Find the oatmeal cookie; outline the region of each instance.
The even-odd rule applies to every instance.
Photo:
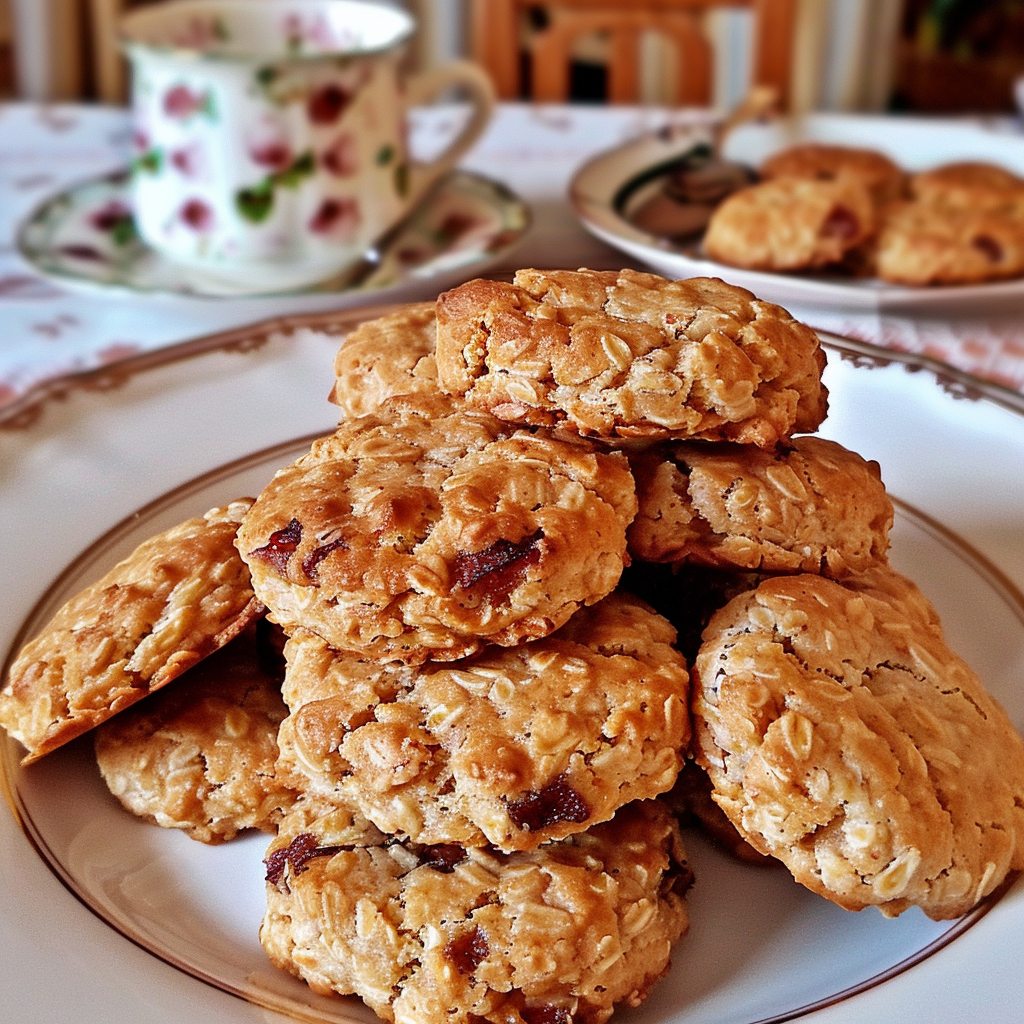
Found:
[[[902,197],[906,189],[906,174],[898,164],[882,152],[867,148],[810,142],[790,146],[772,155],[762,162],[758,172],[763,180],[770,180],[783,177],[822,181],[853,181],[865,187],[877,205]]]
[[[1020,211],[1024,210],[1024,179],[1005,168],[989,163],[976,161],[962,161],[942,165],[911,175],[909,185],[912,198],[936,204],[981,209],[1016,208]]]
[[[968,284],[1024,276],[1024,204],[1019,215],[1010,215],[1004,210],[986,210],[971,206],[940,206],[931,202],[915,200],[892,204],[884,210],[878,235],[872,244],[876,274],[885,281],[911,286]]]
[[[707,256],[722,263],[742,268],[775,271],[814,270],[838,265],[847,260],[874,232],[876,221],[876,209],[866,188],[854,180],[819,180],[795,178],[779,178],[759,183],[734,193],[719,206],[712,216],[703,240],[703,248]]]
[[[629,554],[641,560],[771,572],[811,572],[839,578],[886,560],[894,512],[876,464],[832,441],[813,436],[802,436],[771,451],[747,445],[683,443],[657,447],[632,458],[640,511],[627,532]]]
[[[503,850],[529,849],[609,819],[622,804],[666,792],[673,785],[690,737],[687,669],[672,645],[676,634],[668,622],[634,597],[617,593],[578,613],[554,635],[511,648],[492,647],[459,662],[412,667],[368,662],[332,651],[317,635],[300,630],[288,641],[285,698],[292,712],[281,728],[279,774],[288,784],[325,804],[353,805],[382,830],[428,843],[490,844]]]
[[[193,839],[212,845],[231,839],[241,830],[253,828],[272,832],[295,797],[276,777],[277,730],[288,711],[281,695],[282,671],[268,665],[256,634],[271,626],[263,620],[198,664],[169,686],[99,726],[93,735],[99,769],[109,789],[129,812],[163,827],[181,829]]]
[[[248,570],[233,545],[236,530],[252,499],[245,498],[190,520],[146,541],[100,579],[62,606],[39,635],[27,643],[15,658],[0,696],[0,724],[29,750],[22,763],[31,762],[90,729],[159,688],[232,638],[263,612],[251,586]]]
[[[672,945],[688,928],[685,894],[692,880],[678,826],[658,801],[641,801],[621,809],[613,821],[532,851],[503,854],[486,847],[424,846],[401,840],[372,844],[345,820],[335,829],[330,819],[286,821],[266,856],[268,905],[259,936],[272,962],[306,981],[316,993],[358,994],[382,1019],[400,1024],[537,1024],[542,1021],[602,1024],[617,1005],[639,1006],[653,983],[668,970]]]
[[[420,393],[439,394],[435,359],[436,337],[435,302],[405,305],[391,314],[362,323],[345,338],[334,359],[335,382],[329,398],[348,417],[358,417],[376,411],[382,403],[393,396]]]
[[[748,291],[708,278],[674,281],[628,269],[617,272],[520,270],[511,283],[475,279],[438,297],[437,366],[443,389],[510,422],[560,426],[600,438],[689,438],[726,439],[770,445],[792,433],[816,430],[826,412],[826,392],[820,381],[825,357],[814,332],[776,305],[759,300]]]
[[[890,917],[916,905],[935,920],[960,916],[997,887],[1010,871],[1024,868],[1024,741],[973,671],[948,647],[934,609],[915,585],[889,568],[875,568],[841,583],[810,575],[773,578],[727,604],[710,622],[694,670],[695,755],[712,779],[715,799],[750,844],[784,862],[799,882],[852,911],[873,904]]]
[[[451,660],[472,653],[488,642],[509,645],[553,632],[579,607],[600,600],[616,586],[625,560],[625,529],[637,511],[634,484],[624,455],[597,451],[583,441],[513,430],[484,412],[453,412],[443,399],[420,395],[389,399],[377,414],[344,421],[336,433],[315,442],[310,452],[277,473],[247,514],[238,535],[239,550],[251,568],[254,587],[276,621],[289,630],[305,625],[337,648],[376,658],[414,663],[428,659]]]

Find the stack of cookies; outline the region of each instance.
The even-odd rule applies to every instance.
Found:
[[[970,668],[947,647],[932,605],[887,563],[893,509],[876,464],[815,434],[827,411],[823,353],[816,335],[781,308],[715,279],[672,281],[641,272],[525,271],[509,282],[478,280],[358,327],[338,349],[332,398],[343,412],[338,428],[277,474],[255,499],[242,499],[152,539],[66,608],[19,656],[0,696],[0,721],[34,759],[93,726],[103,778],[132,813],[215,844],[253,826],[275,834],[266,856],[268,906],[260,938],[272,961],[323,993],[356,994],[387,1021],[550,1024],[605,1021],[616,1006],[641,1003],[688,926],[685,894],[691,882],[679,823],[696,816],[745,859],[781,862],[808,888],[850,910],[876,905],[887,917],[917,905],[935,919],[962,915],[1024,864],[1024,743]]]
[[[829,271],[875,277],[889,283],[911,286],[949,285],[988,282],[1024,276],[1024,179],[1004,168],[980,161],[963,161],[909,173],[888,156],[874,149],[806,142],[783,150],[766,159],[758,169],[758,181],[733,193],[711,213],[703,243],[704,251],[713,259],[732,266],[769,271]]]

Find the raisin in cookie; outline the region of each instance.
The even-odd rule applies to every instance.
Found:
[[[849,910],[874,905],[891,917],[917,904],[933,920],[958,917],[998,886],[1010,870],[1024,868],[1024,743],[1005,714],[964,661],[948,648],[935,610],[910,580],[882,567],[840,583],[810,575],[774,578],[730,602],[710,621],[694,670],[695,755],[712,779],[715,799],[751,845],[782,860],[799,882]]]
[[[40,634],[25,645],[11,666],[7,681],[0,693],[0,724],[29,750],[22,763],[34,761],[156,690],[229,640],[263,612],[251,588],[248,570],[234,546],[235,532],[252,499],[243,499],[196,517],[144,542],[129,556],[59,609]]]
[[[873,234],[876,222],[875,207],[866,188],[855,180],[822,181],[798,178],[777,178],[745,188],[728,197],[713,213],[704,237],[703,248],[707,256],[722,263],[741,268],[775,271],[815,270],[844,263]]]
[[[820,381],[825,357],[814,332],[776,305],[759,300],[748,291],[708,278],[675,281],[629,270],[616,272],[519,270],[511,284],[477,279],[441,295],[438,300],[437,369],[442,388],[509,421],[539,425],[563,425],[582,434],[605,438],[687,438],[730,439],[768,446],[794,432],[815,430],[826,413],[826,392]]]
[[[100,772],[111,791],[128,811],[162,827],[181,829],[192,838],[210,845],[230,840],[245,828],[273,832],[294,796],[276,777],[277,729],[288,712],[281,695],[282,671],[268,665],[256,633],[269,625],[263,620],[198,664],[169,686],[99,726],[95,732],[95,749]]]
[[[390,399],[375,415],[344,421],[336,433],[315,442],[310,452],[278,473],[257,499],[239,531],[238,545],[252,572],[254,588],[274,619],[288,630],[306,625],[337,648],[377,658],[415,663],[429,658],[449,660],[470,654],[488,642],[507,645],[551,633],[579,607],[599,600],[614,589],[623,569],[626,527],[637,511],[634,484],[624,455],[596,451],[584,442],[513,430],[484,412],[454,413],[441,397],[411,396]]]
[[[822,143],[801,143],[783,149],[764,160],[759,168],[761,179],[768,180],[783,177],[822,181],[853,181],[865,187],[877,205],[902,197],[906,189],[906,175],[902,168],[885,154],[873,149]]]
[[[872,244],[875,273],[885,281],[911,286],[968,284],[1024,276],[1024,203],[1019,211],[980,209],[974,206],[940,205],[929,201],[913,200],[891,204],[885,209],[877,236]]]
[[[668,622],[634,597],[615,593],[593,607],[582,609],[554,635],[511,648],[493,647],[459,662],[412,667],[373,664],[332,651],[317,635],[300,630],[288,641],[285,698],[292,712],[281,728],[279,774],[293,787],[327,804],[353,805],[382,830],[429,843],[489,844],[504,850],[531,849],[552,838],[560,838],[610,818],[623,803],[660,794],[672,787],[690,737],[687,669],[672,645],[676,634]]]
[[[345,338],[334,359],[335,383],[329,398],[350,418],[374,412],[385,401],[393,396],[420,393],[439,394],[435,356],[436,342],[436,304],[432,301],[404,306],[389,315],[362,323]]]
[[[636,559],[680,564],[685,563],[744,570],[818,572],[839,578],[886,560],[894,511],[881,479],[879,467],[833,441],[804,435],[772,451],[749,446],[684,443],[650,449],[632,459],[640,509],[627,534],[629,551]]]
[[[272,963],[305,980],[317,994],[358,994],[382,1019],[403,1024],[529,1024],[569,1022],[603,1024],[617,1005],[638,1006],[669,965],[672,946],[688,929],[685,894],[692,880],[679,830],[670,813],[656,801],[642,801],[623,808],[613,821],[533,851],[502,854],[488,848],[429,846],[391,840],[374,844],[345,819],[336,828],[331,818],[307,822],[301,813],[286,821],[267,855],[267,909],[259,935]]]

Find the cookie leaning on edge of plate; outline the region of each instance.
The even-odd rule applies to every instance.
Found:
[[[517,430],[478,410],[454,412],[444,396],[411,395],[390,399],[375,414],[344,421],[334,434],[313,442],[310,452],[277,473],[247,512],[236,542],[251,570],[254,589],[274,619],[287,630],[309,627],[335,647],[375,659],[415,663],[464,657],[490,642],[508,646],[555,631],[579,607],[597,602],[615,588],[625,563],[625,529],[637,511],[634,482],[623,454],[598,450],[583,440]]]
[[[532,849],[610,818],[624,803],[661,794],[672,787],[689,743],[688,676],[683,657],[674,649],[675,631],[666,620],[631,595],[616,593],[579,612],[555,634],[510,648],[491,646],[469,659],[414,667],[372,663],[334,651],[317,635],[300,629],[288,640],[284,697],[292,711],[280,729],[279,776],[312,803],[355,807],[380,829],[426,843],[489,844],[505,851]]]
[[[253,593],[248,570],[234,546],[235,533],[252,500],[244,498],[191,519],[145,541],[107,573],[60,608],[38,636],[28,642],[15,658],[0,696],[0,724],[29,750],[22,763],[28,764],[97,725],[166,684],[240,632],[264,611]]]
[[[1024,869],[1024,740],[969,666],[947,646],[935,609],[912,582],[885,566],[838,583],[813,574],[774,578],[732,600],[711,619],[693,669],[695,753],[712,780],[714,798],[752,846],[781,860],[799,882],[849,910],[875,905],[889,918],[915,905],[936,921],[961,916],[997,887],[1011,870]]]
[[[672,944],[688,930],[685,896],[692,880],[678,824],[659,800],[628,804],[608,823],[532,851],[503,854],[491,849],[420,845],[384,838],[343,813],[307,821],[300,802],[267,853],[267,907],[259,939],[274,964],[305,980],[316,993],[358,994],[382,1019],[402,1024],[604,1024],[617,1005],[638,1006],[669,966]]]
[[[826,414],[827,393],[820,379],[826,358],[815,333],[777,305],[760,300],[748,291],[708,277],[676,281],[627,269],[620,271],[519,270],[511,283],[477,279],[442,294],[437,301],[437,369],[442,389],[509,422],[561,426],[593,438],[734,440],[769,447],[793,434],[816,430]]]

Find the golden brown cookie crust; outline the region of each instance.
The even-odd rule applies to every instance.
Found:
[[[712,778],[716,801],[753,846],[782,860],[800,883],[848,909],[876,905],[888,917],[917,904],[933,919],[957,918],[999,885],[1009,872],[1024,866],[1024,742],[972,670],[947,645],[934,609],[916,586],[892,570],[880,567],[841,583],[810,575],[774,578],[732,601],[711,619],[693,672],[696,757]]]
[[[169,686],[99,726],[95,732],[95,749],[100,772],[111,791],[128,811],[162,827],[181,829],[193,839],[210,844],[222,843],[251,827],[272,833],[295,795],[276,779],[277,729],[288,712],[281,695],[281,672],[270,671],[262,657],[255,627],[251,628],[209,656]]]
[[[316,993],[358,994],[383,1020],[443,1024],[532,1024],[539,1020],[603,1024],[616,1005],[639,1006],[652,983],[668,969],[672,945],[689,927],[684,895],[691,879],[678,826],[658,801],[642,801],[625,807],[612,822],[530,852],[502,854],[487,848],[428,847],[402,842],[371,845],[344,819],[337,830],[322,821],[286,823],[268,853],[268,907],[259,936],[273,963],[305,980]]]
[[[673,785],[690,738],[687,669],[674,647],[675,631],[666,620],[631,595],[613,594],[593,607],[582,609],[555,635],[511,648],[490,648],[459,662],[418,666],[376,665],[334,652],[316,635],[300,630],[289,641],[285,696],[292,713],[281,727],[279,775],[294,787],[326,804],[353,805],[382,830],[427,843],[490,844],[502,850],[531,849],[608,819],[625,803],[662,794]]]
[[[766,180],[784,177],[823,181],[854,181],[867,188],[874,202],[878,204],[901,198],[906,189],[906,174],[900,166],[885,154],[875,149],[820,143],[801,143],[781,150],[764,160],[759,169],[760,176]]]
[[[306,625],[336,647],[369,657],[417,663],[429,658],[451,660],[471,653],[487,643],[510,645],[554,631],[579,607],[600,600],[616,586],[625,560],[625,529],[637,511],[634,486],[624,455],[595,450],[583,441],[512,430],[484,412],[452,412],[443,399],[416,396],[392,399],[374,416],[345,421],[334,434],[316,441],[309,453],[278,473],[254,503],[239,533],[239,548],[252,571],[254,587],[275,620],[287,629]]]
[[[703,249],[710,258],[729,265],[749,269],[777,271],[815,270],[841,264],[873,234],[876,222],[876,210],[867,189],[855,180],[818,180],[798,178],[777,178],[750,186],[731,195],[713,213],[704,236]]]
[[[617,272],[520,270],[511,283],[475,280],[439,296],[437,358],[439,379],[444,390],[511,422],[564,426],[585,435],[607,438],[724,438],[769,446],[795,432],[815,430],[825,415],[826,392],[821,383],[824,356],[815,333],[776,305],[758,300],[750,292],[707,277],[676,281],[630,270]]]
[[[839,578],[886,560],[894,512],[877,465],[831,440],[803,435],[772,451],[742,445],[672,444],[651,449],[631,458],[638,491],[639,513],[627,532],[630,554],[639,560],[772,572],[811,572]]]
[[[145,542],[96,582],[67,602],[40,633],[19,652],[0,695],[0,724],[29,750],[22,763],[31,762],[90,729],[159,688],[232,638],[263,612],[251,588],[248,570],[234,547],[235,532],[252,499],[245,498],[189,520]]]
[[[329,399],[340,407],[345,416],[356,417],[374,412],[391,397],[420,393],[439,394],[436,364],[436,318],[434,301],[405,305],[391,314],[362,323],[346,337],[336,354],[334,364],[336,379]]]

